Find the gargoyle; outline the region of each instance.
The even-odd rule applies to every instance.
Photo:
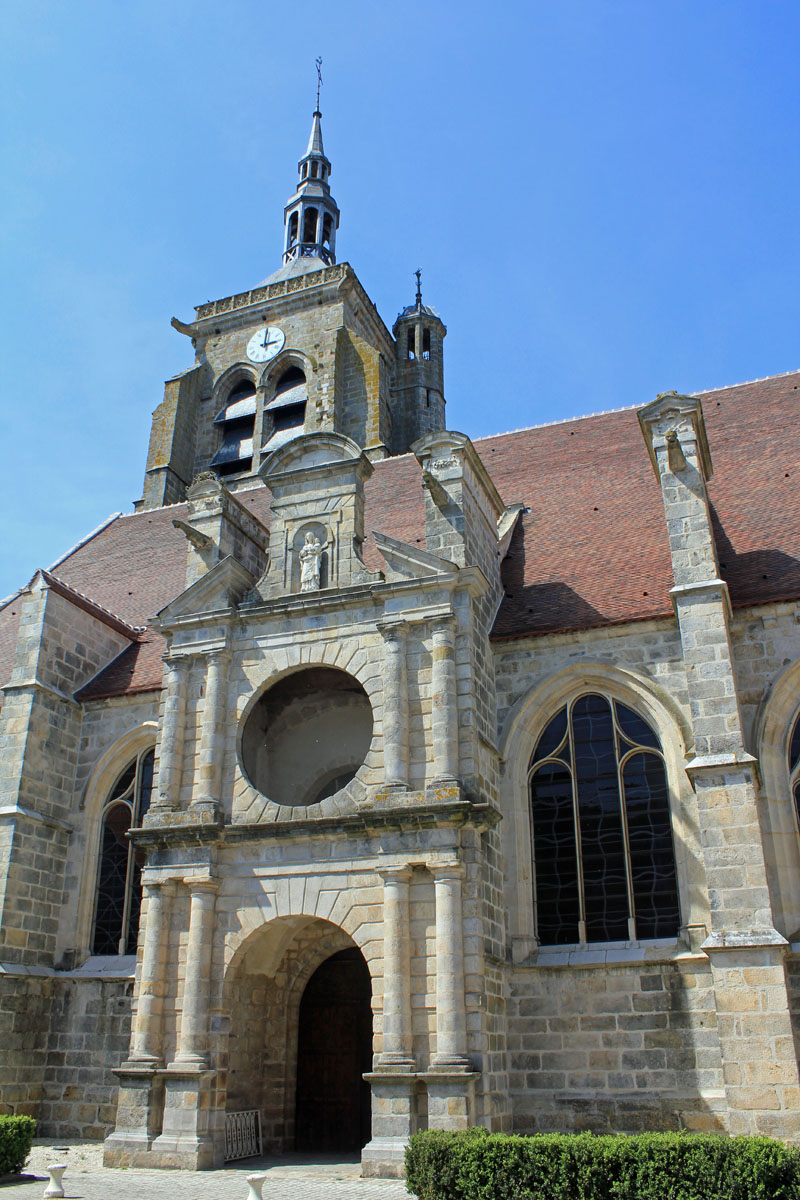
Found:
[[[212,539],[208,536],[195,529],[187,523],[178,519],[173,519],[172,523],[174,527],[181,530],[195,549],[199,551],[205,550],[212,545]]]

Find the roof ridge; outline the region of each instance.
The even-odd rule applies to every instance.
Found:
[[[727,390],[731,390],[738,387],[747,386],[751,384],[769,381],[784,378],[795,375],[800,375],[800,367],[784,372],[742,381],[718,387],[703,389],[688,394],[695,396],[701,396]]]
[[[135,626],[131,624],[122,617],[71,585],[66,581],[55,575],[51,571],[41,568],[41,574],[48,583],[54,582],[58,588],[62,589],[85,604],[90,606],[105,617],[110,618],[116,623],[126,629],[136,638],[146,631],[146,626]]]
[[[490,440],[496,438],[590,419],[596,417],[637,410],[644,407],[648,402],[627,405],[614,408],[576,415],[569,417],[487,435],[472,439],[474,443]],[[704,389],[688,393],[688,395],[699,397],[753,384],[800,375],[800,368],[785,372],[756,378],[718,387]]]
[[[529,432],[539,429],[562,425],[577,421],[587,420],[596,417],[628,411],[635,411],[644,406],[639,404],[623,406],[606,410],[600,410],[590,413],[586,413],[533,425],[481,436],[475,439],[471,439],[475,444],[481,442],[525,432]]]

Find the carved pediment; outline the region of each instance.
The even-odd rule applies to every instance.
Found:
[[[254,576],[235,559],[229,555],[181,593],[157,614],[156,623],[163,627],[182,618],[230,609],[238,604],[247,592],[253,588],[255,581]]]
[[[388,567],[390,581],[399,578],[422,578],[440,575],[451,575],[458,571],[458,567],[453,563],[419,546],[409,544],[377,532],[372,532],[377,546]]]

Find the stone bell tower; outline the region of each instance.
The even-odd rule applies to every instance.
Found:
[[[173,318],[173,327],[193,341],[195,365],[166,382],[163,402],[154,413],[143,493],[135,508],[140,510],[183,501],[194,477],[210,469],[233,492],[258,486],[260,468],[277,448],[308,433],[337,433],[355,442],[371,461],[407,452],[417,438],[444,428],[442,349],[445,327],[433,309],[422,304],[419,277],[415,304],[404,308],[391,335],[349,263],[337,263],[335,249],[340,210],[330,191],[331,162],[324,151],[320,107],[316,103],[306,152],[298,161],[298,185],[285,206],[282,265],[256,287],[198,306],[190,323]]]

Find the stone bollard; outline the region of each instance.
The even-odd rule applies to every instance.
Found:
[[[46,1199],[53,1200],[56,1198],[63,1198],[65,1194],[63,1186],[63,1175],[67,1168],[67,1164],[48,1165],[46,1169],[50,1177],[48,1186],[43,1194]]]
[[[263,1184],[266,1178],[266,1174],[252,1174],[247,1176],[248,1190],[247,1200],[262,1200],[262,1190]]]

